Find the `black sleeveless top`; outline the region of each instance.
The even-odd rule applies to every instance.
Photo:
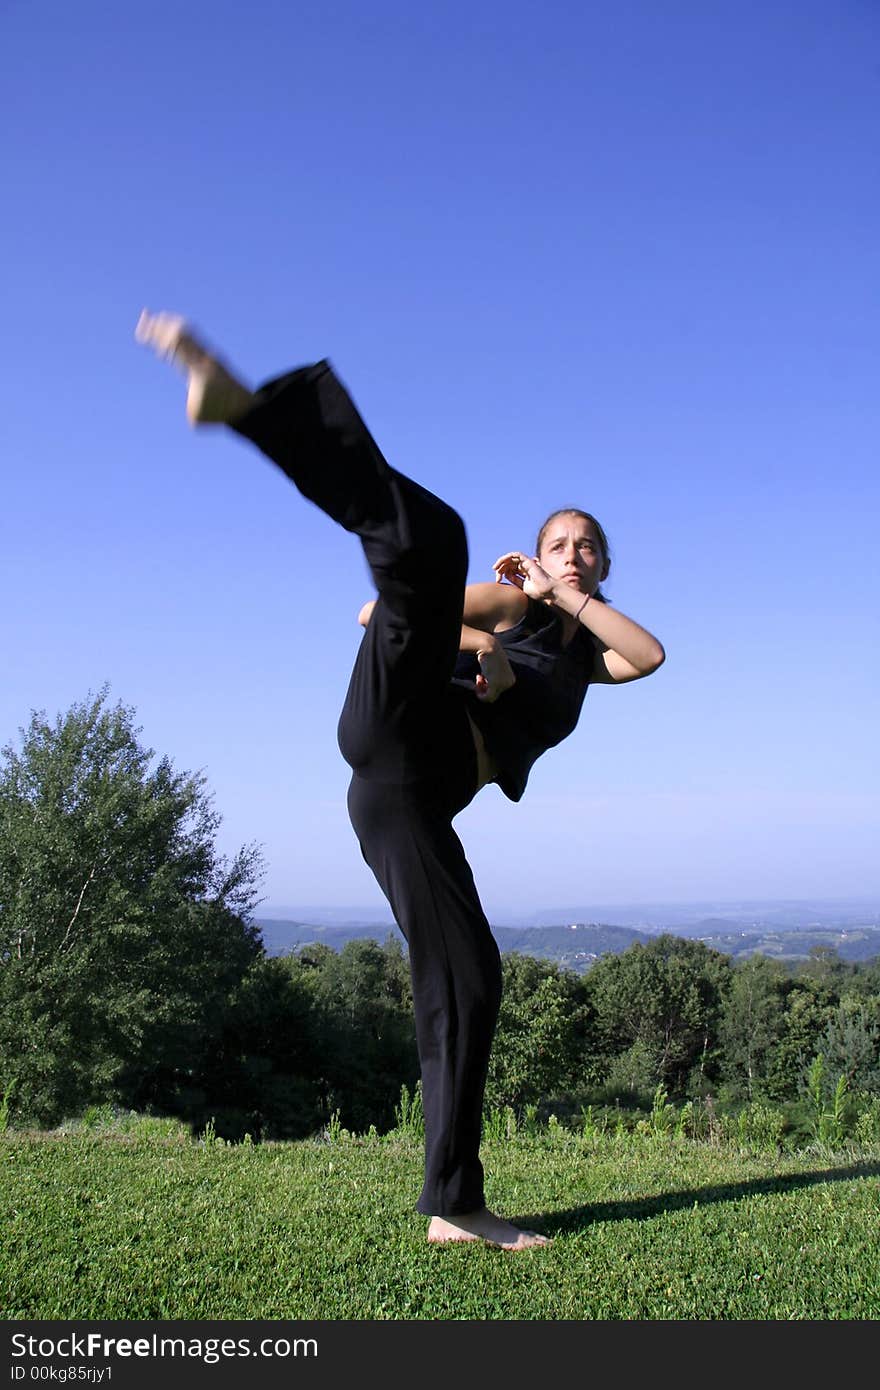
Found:
[[[597,648],[589,631],[581,626],[567,646],[563,646],[563,621],[549,606],[529,598],[527,611],[515,626],[496,635],[507,656],[516,677],[516,683],[491,704],[478,700],[473,687],[479,668],[475,654],[464,653],[459,656],[452,683],[461,690],[467,701],[467,710],[483,736],[486,748],[497,769],[497,782],[509,800],[521,800],[532,765],[543,752],[561,742],[575,729],[588,686]]]

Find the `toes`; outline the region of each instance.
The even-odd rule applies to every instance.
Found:
[[[173,358],[180,347],[185,335],[185,322],[181,317],[164,313],[152,314],[145,308],[141,313],[135,329],[135,336],[138,341],[152,346],[159,356]]]
[[[152,317],[145,307],[141,312],[135,328],[135,337],[138,342],[145,343],[149,341]]]
[[[522,1228],[518,1233],[516,1240],[509,1242],[503,1242],[503,1248],[509,1250],[519,1250],[536,1246],[542,1246],[552,1243],[551,1238],[544,1236],[539,1233]]]

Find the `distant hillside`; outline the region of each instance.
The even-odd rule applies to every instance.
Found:
[[[659,904],[628,907],[573,907],[541,912],[529,922],[517,922],[516,925],[551,926],[574,922],[610,922],[652,934],[668,931],[677,936],[704,939],[710,936],[745,933],[754,934],[816,931],[851,932],[868,928],[880,930],[880,903],[876,898],[855,900],[744,901],[723,903]]]
[[[729,922],[707,921],[708,932],[670,930],[670,934],[700,939],[710,948],[738,959],[758,952],[791,964],[807,958],[814,945],[836,950],[843,961],[854,962],[880,958],[880,927],[862,927],[850,930],[729,930]],[[566,926],[494,927],[493,932],[502,953],[513,952],[554,961],[563,967],[583,974],[603,954],[622,952],[636,942],[646,943],[658,934],[617,925],[598,923],[574,923]],[[351,939],[372,939],[381,944],[390,935],[404,943],[399,931],[391,922],[353,923],[328,926],[296,921],[257,919],[268,955],[284,955],[305,944],[320,943],[338,951]]]
[[[737,958],[759,953],[788,963],[808,958],[813,947],[825,947],[836,951],[841,959],[850,963],[863,962],[880,957],[880,929],[871,927],[845,931],[815,930],[724,933],[699,937],[710,948]]]
[[[602,954],[621,952],[636,941],[648,942],[650,934],[615,925],[578,923],[563,927],[494,927],[493,933],[502,952],[514,951],[536,957],[553,959],[572,969],[585,968]],[[267,953],[271,955],[284,954],[303,944],[322,943],[337,951],[350,939],[372,939],[381,943],[390,935],[404,941],[396,926],[390,923],[357,923],[329,926],[290,921],[259,920]]]
[[[287,954],[298,946],[317,943],[339,950],[351,939],[372,939],[381,944],[390,935],[396,935],[402,943],[403,939],[394,923],[353,923],[328,926],[296,921],[256,919],[261,931],[266,951],[270,955]]]
[[[502,953],[513,952],[540,958],[553,960],[563,967],[580,972],[587,970],[600,956],[610,953],[620,953],[636,942],[646,942],[651,939],[650,934],[626,927],[604,924],[591,924],[578,923],[567,926],[557,926],[514,928],[494,928],[494,934]]]

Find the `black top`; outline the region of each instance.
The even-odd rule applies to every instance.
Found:
[[[597,650],[589,631],[581,626],[567,646],[563,646],[563,620],[547,605],[529,598],[527,611],[515,626],[495,635],[507,655],[517,682],[491,704],[477,699],[473,686],[479,667],[475,654],[460,653],[452,684],[470,693],[467,708],[484,739],[486,748],[497,769],[497,782],[509,800],[518,801],[522,797],[532,765],[543,752],[559,743],[576,728]]]

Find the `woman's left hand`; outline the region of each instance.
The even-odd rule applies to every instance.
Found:
[[[497,559],[493,566],[496,584],[506,580],[520,589],[529,597],[549,604],[553,603],[553,581],[539,563],[536,557],[529,557],[521,552],[508,552]]]
[[[479,700],[488,703],[492,703],[515,683],[516,678],[505,651],[493,637],[492,645],[488,645],[476,653],[480,670],[475,679],[475,692]]]

